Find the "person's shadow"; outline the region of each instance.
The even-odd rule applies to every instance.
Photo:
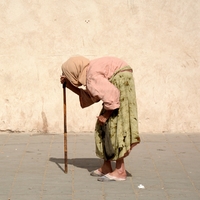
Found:
[[[76,166],[76,167],[85,169],[89,171],[90,172],[97,169],[103,164],[103,160],[102,159],[94,158],[72,158],[74,159],[69,159],[67,160],[67,164]],[[64,164],[64,158],[56,158],[52,157],[48,160],[55,163],[58,167],[58,168],[64,172],[65,172],[62,166],[60,166]],[[114,170],[115,166],[115,162],[111,162],[111,164]],[[133,176],[128,172],[126,171],[128,177]]]
[[[67,160],[67,164],[77,166],[75,167],[87,169],[88,171],[92,171],[95,170],[100,167],[102,163],[101,159],[93,158],[76,158],[72,159],[69,159]],[[61,165],[65,164],[64,163],[64,158],[55,158],[51,157],[49,160],[52,162],[54,162],[64,173],[64,170]]]

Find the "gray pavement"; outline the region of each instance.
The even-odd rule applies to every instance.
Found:
[[[89,172],[97,168],[101,165],[102,161],[95,156],[94,145],[94,138],[92,133],[84,133],[80,134],[68,133],[68,174],[63,173],[64,164],[63,153],[63,134],[49,134],[43,135],[38,134],[0,133],[0,200],[99,200],[106,200],[121,199],[132,200],[136,199],[141,200],[161,200],[165,199],[182,200],[196,200],[200,199],[200,134],[169,134],[165,133],[157,134],[141,134],[142,141],[140,145],[136,146],[125,161],[128,177],[126,181],[120,182],[98,182],[96,178],[89,175]]]

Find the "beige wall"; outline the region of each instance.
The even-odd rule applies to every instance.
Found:
[[[183,133],[200,132],[200,68],[199,64],[200,58],[200,1],[196,0],[108,0],[27,0],[0,0],[0,95],[0,131],[7,131],[57,133],[63,133],[63,115],[62,88],[59,82],[59,77],[61,73],[60,66],[70,55],[79,54],[91,59],[107,55],[117,56],[124,59],[130,64],[134,71],[137,95],[140,132],[159,133],[157,132]],[[67,92],[68,131],[80,132],[87,131],[93,131],[96,118],[101,107],[101,103],[82,110],[79,105],[78,99],[72,92]]]

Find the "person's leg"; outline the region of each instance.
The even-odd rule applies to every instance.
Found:
[[[104,160],[104,162],[102,166],[98,169],[101,173],[106,174],[112,172],[113,170],[112,171],[111,161]]]
[[[121,179],[125,178],[125,180],[127,176],[125,168],[124,158],[128,156],[133,148],[134,147],[139,143],[135,143],[131,145],[131,149],[125,153],[123,158],[118,158],[120,159],[116,160],[116,167],[114,171],[108,174],[110,175],[118,178],[123,178]]]
[[[121,159],[116,160],[116,167],[114,171],[108,174],[110,175],[117,178],[121,178],[124,179],[125,177],[125,180],[127,175],[126,172],[125,167],[124,158],[119,158]]]

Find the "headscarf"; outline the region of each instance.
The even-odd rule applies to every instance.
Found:
[[[82,85],[86,86],[86,76],[87,66],[88,66],[90,61],[86,58],[82,56],[76,56],[69,58],[64,64],[63,62],[62,69],[63,75],[67,76],[66,77],[71,83],[73,85],[76,87],[78,87]]]

